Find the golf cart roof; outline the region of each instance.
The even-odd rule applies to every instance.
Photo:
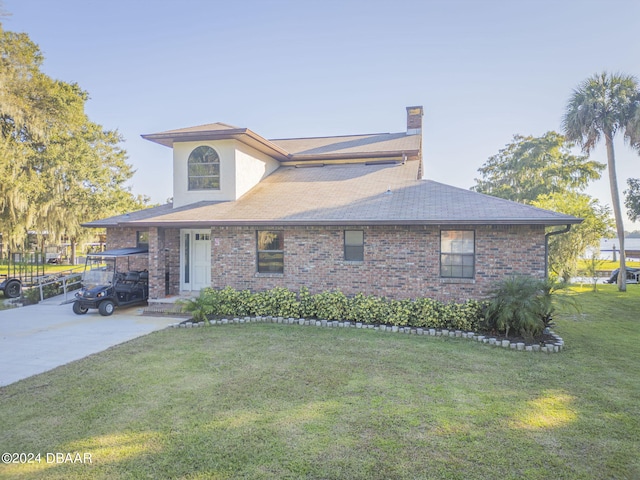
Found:
[[[135,255],[148,253],[148,247],[131,247],[127,248],[124,248],[108,250],[102,252],[92,253],[88,254],[88,256],[99,257],[114,257]]]

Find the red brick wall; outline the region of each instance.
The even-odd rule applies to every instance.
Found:
[[[169,274],[169,295],[179,294],[179,271],[180,265],[179,258],[179,229],[145,228],[107,228],[107,249],[123,248],[136,246],[136,231],[149,231],[149,255],[131,257],[131,268],[137,270],[149,270],[150,288],[149,294],[150,298],[164,298],[166,294],[166,286],[165,277],[167,270]]]
[[[230,287],[255,291],[281,286],[297,291],[304,285],[313,293],[337,288],[349,295],[360,292],[396,298],[411,298],[426,296],[445,301],[458,301],[470,298],[482,298],[496,281],[510,274],[523,273],[544,278],[544,226],[446,226],[446,230],[473,229],[476,233],[475,279],[440,279],[439,271],[440,226],[385,226],[355,227],[300,227],[272,228],[284,230],[284,274],[258,274],[256,266],[256,231],[265,227],[212,227],[212,288]],[[179,229],[151,229],[150,230],[150,251],[148,263],[151,279],[150,298],[161,298],[165,296],[165,271],[170,273],[170,295],[179,293]],[[364,262],[347,262],[343,260],[344,230],[364,230]],[[108,229],[107,237],[108,249],[135,245],[135,229]]]
[[[127,228],[108,228],[106,238],[106,249],[108,250],[122,248],[136,247],[136,242],[137,238],[136,233],[138,231],[147,231],[146,228],[133,229]],[[127,271],[127,264],[130,270],[148,270],[148,257],[141,255],[137,255],[130,257],[128,263],[123,262],[119,262],[118,271]]]
[[[544,228],[524,226],[511,227],[483,226],[476,228],[476,274],[474,279],[440,279],[439,271],[440,227],[418,226],[377,226],[373,227],[284,227],[284,275],[256,273],[256,228],[240,227],[212,228],[212,286],[219,289],[228,286],[238,289],[261,290],[281,286],[296,290],[305,285],[312,293],[338,288],[349,296],[359,292],[397,298],[411,298],[426,296],[443,300],[462,300],[484,296],[496,280],[513,273],[526,273],[542,278],[544,274]],[[364,262],[347,262],[343,261],[344,233],[346,229],[365,231]],[[468,225],[445,229],[469,229]]]

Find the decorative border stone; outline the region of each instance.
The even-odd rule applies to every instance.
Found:
[[[272,323],[303,326],[310,326],[332,328],[346,328],[373,329],[377,331],[427,336],[462,338],[495,347],[499,347],[510,350],[530,352],[555,353],[561,352],[564,348],[564,340],[552,331],[549,332],[554,342],[542,345],[536,344],[528,345],[522,342],[513,343],[508,340],[480,335],[475,332],[467,332],[459,330],[424,328],[400,327],[396,325],[379,325],[345,321],[343,322],[320,319],[289,318],[268,316],[240,317],[209,320],[209,326],[215,326],[233,324],[258,323]],[[191,319],[182,322],[171,324],[167,328],[190,328],[207,326],[206,322],[195,322]]]

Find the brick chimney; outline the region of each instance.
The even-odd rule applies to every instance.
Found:
[[[407,113],[407,135],[416,135],[422,133],[422,126],[423,106],[410,106],[406,107]]]

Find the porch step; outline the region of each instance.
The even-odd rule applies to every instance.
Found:
[[[186,318],[190,317],[191,315],[181,310],[181,306],[174,303],[164,303],[155,302],[147,304],[149,305],[144,308],[142,315],[155,316],[185,317]]]
[[[148,306],[143,311],[142,315],[157,316],[162,316],[183,317],[187,318],[191,316],[190,314],[181,312],[181,307],[178,303],[178,301],[192,298],[197,294],[190,292],[181,292],[181,294],[158,299],[148,299]]]

